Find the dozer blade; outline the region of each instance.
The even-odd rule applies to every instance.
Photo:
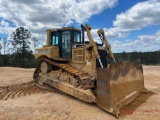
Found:
[[[97,87],[97,97],[96,101],[98,105],[107,111],[119,117],[120,112],[120,108],[125,105],[129,103],[135,99],[141,92],[147,91],[144,86],[144,79],[142,66],[138,60],[134,62],[129,62],[125,63],[121,62],[112,63],[108,68],[101,68],[98,70]]]

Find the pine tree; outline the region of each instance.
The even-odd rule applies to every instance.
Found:
[[[31,34],[26,28],[22,27],[18,28],[17,28],[15,32],[12,33],[11,37],[12,41],[13,39],[12,44],[15,49],[15,51],[19,58],[20,56],[20,59],[22,55],[22,66],[24,67],[25,54],[30,51],[30,44],[31,44],[28,39],[31,38]]]

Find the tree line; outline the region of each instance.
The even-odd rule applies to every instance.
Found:
[[[126,53],[125,51],[121,53],[116,53],[114,54],[116,59],[122,59],[124,61],[130,61],[132,62],[138,59],[142,60],[141,61],[141,64],[145,64],[147,65],[151,64],[155,65],[159,64],[160,66],[160,50],[156,51],[150,52],[141,52],[133,51],[135,52]]]
[[[0,55],[0,66],[7,66],[20,67],[31,68],[35,68],[38,62],[39,61],[35,59],[34,56],[33,52],[28,52],[26,53],[25,51],[25,57],[21,54],[23,53],[19,51],[20,52],[12,53],[14,54],[4,55]],[[160,65],[160,49],[159,51],[149,52],[138,52],[136,51],[128,53],[124,52],[120,53],[114,53],[116,60],[121,59],[123,61],[128,61],[132,62],[138,59],[142,60],[141,61],[141,64],[152,65]],[[24,57],[24,64],[23,66],[22,58]]]
[[[10,36],[10,38],[9,40],[5,38],[0,38],[0,66],[7,66],[22,67],[26,68],[27,67],[34,67],[36,66],[36,62],[33,54],[34,50],[38,44],[38,38],[37,40],[34,36],[33,38],[31,34],[26,28],[22,27],[18,27]]]

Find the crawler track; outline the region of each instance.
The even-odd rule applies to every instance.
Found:
[[[34,74],[33,78],[34,80],[37,79],[38,75],[40,72],[40,65],[42,61],[45,61],[49,63],[54,66],[61,68],[69,73],[70,73],[75,76],[76,76],[81,80],[83,81],[89,79],[90,75],[89,77],[89,74],[83,71],[77,69],[73,67],[68,64],[62,63],[57,62],[46,58],[41,58],[41,60],[37,66],[35,71]]]
[[[90,75],[86,72],[79,70],[73,67],[67,63],[65,63],[61,61],[60,62],[56,61],[46,58],[41,58],[41,60],[37,66],[34,72],[33,79],[35,83],[39,83],[39,73],[41,72],[40,67],[42,62],[45,61],[51,65],[59,68],[70,74],[79,81],[80,84],[78,86],[82,85],[81,86],[82,88],[86,90],[86,89],[90,89],[95,88],[94,81],[93,83],[90,79]]]
[[[52,92],[49,90],[40,88],[34,85],[33,81],[30,81],[30,82],[19,84],[12,85],[8,86],[0,86],[0,100],[4,100],[17,98],[22,96],[26,96],[28,95],[41,93],[44,94],[42,93]]]

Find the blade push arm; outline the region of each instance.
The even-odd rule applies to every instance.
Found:
[[[115,59],[113,54],[109,43],[108,42],[103,29],[99,29],[97,32],[100,38],[105,45],[106,46],[106,50],[109,54],[110,56],[113,60],[115,63]]]
[[[100,59],[100,56],[98,52],[96,44],[93,39],[91,33],[90,34],[91,26],[88,24],[87,23],[84,27],[84,29],[87,33],[88,38],[90,43],[89,44],[90,47],[93,47],[93,50],[96,56],[96,57],[98,60],[102,68],[103,68],[103,65]]]

